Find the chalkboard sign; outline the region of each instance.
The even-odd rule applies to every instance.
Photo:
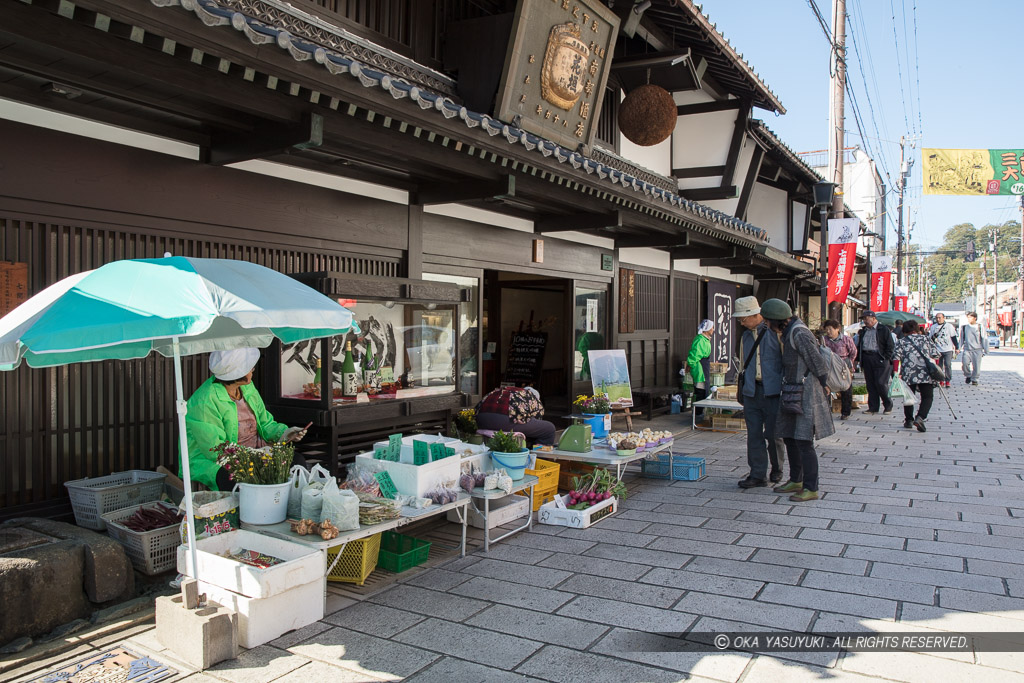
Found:
[[[508,353],[503,383],[520,385],[534,384],[539,382],[547,340],[547,332],[518,332],[513,335]]]

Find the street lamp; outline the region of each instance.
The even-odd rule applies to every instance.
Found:
[[[872,231],[867,231],[862,229],[859,234],[863,237],[873,238],[866,241],[866,277],[868,297],[867,296],[868,307],[870,310],[871,290],[871,252],[872,244],[875,239],[882,239],[882,235],[880,235],[876,232]]]
[[[819,207],[821,217],[820,221],[821,229],[821,240],[819,258],[821,270],[820,278],[821,316],[820,324],[823,325],[827,317],[828,279],[828,231],[827,220],[829,208],[832,203],[836,184],[830,182],[823,181],[813,184],[813,194],[815,206]]]

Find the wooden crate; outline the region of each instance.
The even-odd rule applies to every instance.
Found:
[[[730,432],[739,431],[745,429],[745,419],[717,415],[712,417],[712,431],[726,431]]]

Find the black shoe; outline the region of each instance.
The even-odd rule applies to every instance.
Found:
[[[976,386],[978,386],[979,385],[978,381],[971,381],[971,385]]]
[[[738,486],[745,489],[757,487],[762,487],[767,486],[767,481],[763,479],[756,479],[748,477],[738,482]]]
[[[926,432],[926,428],[924,420],[919,417],[914,420],[913,424],[919,432]]]
[[[965,377],[965,380],[966,384],[971,384],[971,381],[969,377]]]
[[[913,427],[914,426],[914,422],[913,421],[909,419],[905,419],[903,426],[904,428],[909,429]]]
[[[894,406],[890,405],[886,407],[885,407],[883,411],[884,414],[889,414],[893,411],[893,407]]]
[[[868,410],[864,413],[871,415],[876,415],[880,412],[877,410]]]
[[[770,472],[769,479],[772,483],[777,483],[781,481],[783,476],[782,472],[778,470]]]
[[[840,420],[844,420],[844,421],[849,419],[850,415],[841,415]]]

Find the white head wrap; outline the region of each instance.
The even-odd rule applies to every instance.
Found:
[[[528,392],[532,393],[535,398],[539,400],[540,396],[539,391],[535,388],[531,386],[525,387],[525,388]]]
[[[698,334],[706,332],[712,330],[714,326],[713,322],[709,319],[704,319],[698,327],[697,332]]]
[[[243,348],[212,352],[209,359],[209,369],[216,378],[225,381],[234,381],[243,377],[254,368],[260,356],[259,350],[255,348]]]

